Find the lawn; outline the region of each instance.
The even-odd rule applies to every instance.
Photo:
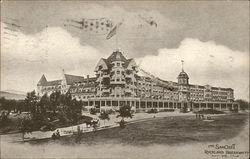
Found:
[[[214,121],[212,122],[203,121],[198,119],[195,119],[195,115],[191,116],[166,117],[161,119],[157,118],[153,120],[134,123],[129,124],[123,129],[118,127],[110,129],[103,130],[82,134],[79,136],[75,135],[73,136],[63,137],[59,140],[53,141],[55,140],[32,141],[31,144],[45,144],[49,143],[68,144],[85,144],[89,145],[102,144],[112,144],[117,143],[133,145],[166,144],[170,145],[189,142],[192,143],[196,142],[219,141],[224,139],[228,139],[236,136],[243,128],[246,122],[247,122],[248,114],[227,114],[213,117]]]
[[[28,115],[26,114],[20,114],[16,115],[9,115],[8,118],[7,123],[6,121],[5,125],[0,125],[0,135],[5,134],[12,133],[16,133],[20,132],[20,128],[21,122],[23,118],[28,117]],[[79,123],[75,123],[69,122],[61,123],[59,120],[55,120],[55,122],[49,122],[56,128],[60,128],[64,127],[71,126],[83,123],[86,121],[88,121],[92,120],[92,117],[87,116],[83,116],[80,118],[82,119],[77,122]],[[39,128],[38,130],[40,130]]]

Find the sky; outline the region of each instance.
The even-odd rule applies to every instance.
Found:
[[[166,2],[160,1],[151,2],[147,1],[123,1],[119,2],[109,1],[96,1],[92,2],[84,1],[36,1],[7,2],[3,1],[1,7],[1,90],[7,90],[30,91],[36,88],[37,83],[44,73],[48,80],[61,79],[63,68],[65,73],[86,76],[87,75],[94,76],[94,68],[100,58],[107,58],[115,50],[119,48],[127,58],[134,58],[138,65],[145,70],[156,76],[166,80],[177,81],[177,77],[181,69],[181,60],[184,60],[184,69],[189,76],[191,84],[209,85],[234,89],[236,99],[241,98],[249,101],[249,2],[216,1],[216,2],[201,1],[187,2],[181,1],[177,2],[171,1]],[[70,25],[80,26],[70,20],[93,19],[99,19],[104,18],[111,20],[114,25],[122,21],[122,25],[117,30],[117,34],[107,41],[106,37],[108,32],[104,34],[98,34],[92,31],[86,31]],[[14,23],[21,26],[13,31],[6,29],[10,26],[6,23]],[[149,19],[154,21],[158,26],[147,24]]]

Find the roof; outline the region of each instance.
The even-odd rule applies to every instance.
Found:
[[[133,59],[132,58],[130,59],[126,59],[122,53],[123,52],[118,51],[114,51],[107,59],[101,58],[101,60],[103,60],[106,64],[109,70],[112,66],[111,63],[115,61],[123,61],[124,63],[124,67],[127,68],[130,63]]]
[[[219,90],[219,88],[217,87],[212,87],[212,90]]]
[[[114,61],[122,61],[126,62],[127,60],[121,52],[117,50],[118,51],[114,51],[107,59],[107,62],[110,63]]]
[[[234,89],[230,88],[220,88],[220,89],[225,91],[232,90]]]
[[[54,86],[61,85],[62,80],[56,80],[52,81],[47,81],[46,84],[45,82],[43,86]]]
[[[72,85],[77,82],[87,82],[88,79],[90,81],[88,82],[93,82],[97,79],[95,78],[97,77],[85,78],[82,76],[78,76],[66,74],[64,74],[66,81],[68,85]],[[62,81],[63,80],[59,80],[47,81],[44,75],[43,75],[39,81],[37,85],[40,86],[38,85],[45,86],[54,86],[61,85]]]
[[[187,74],[187,73],[182,70],[178,76],[178,78],[189,78]]]
[[[204,86],[198,85],[198,88],[206,88]]]
[[[69,88],[71,89],[76,88],[78,89],[83,88],[95,87],[97,85],[94,83],[95,84],[91,83],[90,84],[86,84],[82,85],[83,84],[77,85],[73,85]]]
[[[84,77],[82,76],[78,76],[66,74],[64,74],[66,81],[67,84],[70,85],[71,85],[76,82],[83,82],[84,81]]]
[[[125,68],[127,68],[129,64],[133,59],[132,58],[127,60],[126,60],[124,64]]]
[[[47,83],[47,80],[44,74],[43,74],[37,85],[43,85]]]

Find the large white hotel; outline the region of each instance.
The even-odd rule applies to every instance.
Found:
[[[189,77],[187,73],[182,70],[177,77],[178,81],[177,82],[167,81],[147,75],[143,76],[138,75],[139,68],[138,67],[133,59],[127,59],[120,50],[116,50],[107,59],[101,58],[94,69],[96,76],[94,77],[87,77],[71,75],[63,73],[62,79],[53,81],[48,81],[44,75],[42,76],[37,85],[37,91],[39,96],[43,96],[46,92],[49,96],[53,92],[59,91],[64,94],[69,92],[72,96],[72,97],[78,100],[82,100],[85,106],[94,106],[99,109],[103,107],[116,109],[125,104],[129,105],[138,111],[145,111],[149,109],[155,108],[159,110],[174,109],[178,109],[185,107],[195,110],[204,109],[233,110],[239,108],[238,104],[234,102],[234,92],[232,88],[225,88],[215,87],[208,85],[202,86],[189,83]]]

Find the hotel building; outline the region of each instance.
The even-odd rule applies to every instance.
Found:
[[[189,75],[182,69],[177,78],[177,82],[167,81],[153,77],[146,73],[144,77],[138,75],[139,70],[144,71],[139,68],[138,67],[133,59],[128,59],[123,55],[121,51],[117,50],[112,53],[108,58],[101,58],[94,69],[96,76],[90,78],[88,75],[87,77],[70,75],[63,73],[62,80],[48,81],[44,75],[42,76],[37,85],[37,90],[39,97],[46,93],[49,95],[53,92],[59,91],[64,94],[68,92],[72,95],[72,97],[78,100],[82,100],[85,106],[94,106],[98,109],[107,108],[117,109],[121,106],[126,104],[131,106],[137,111],[145,111],[154,108],[159,110],[174,109],[180,109],[184,107],[195,110],[204,109],[209,109],[230,110],[239,109],[239,105],[234,102],[234,96],[233,89],[227,88],[214,87],[209,85],[202,86],[189,83]]]

